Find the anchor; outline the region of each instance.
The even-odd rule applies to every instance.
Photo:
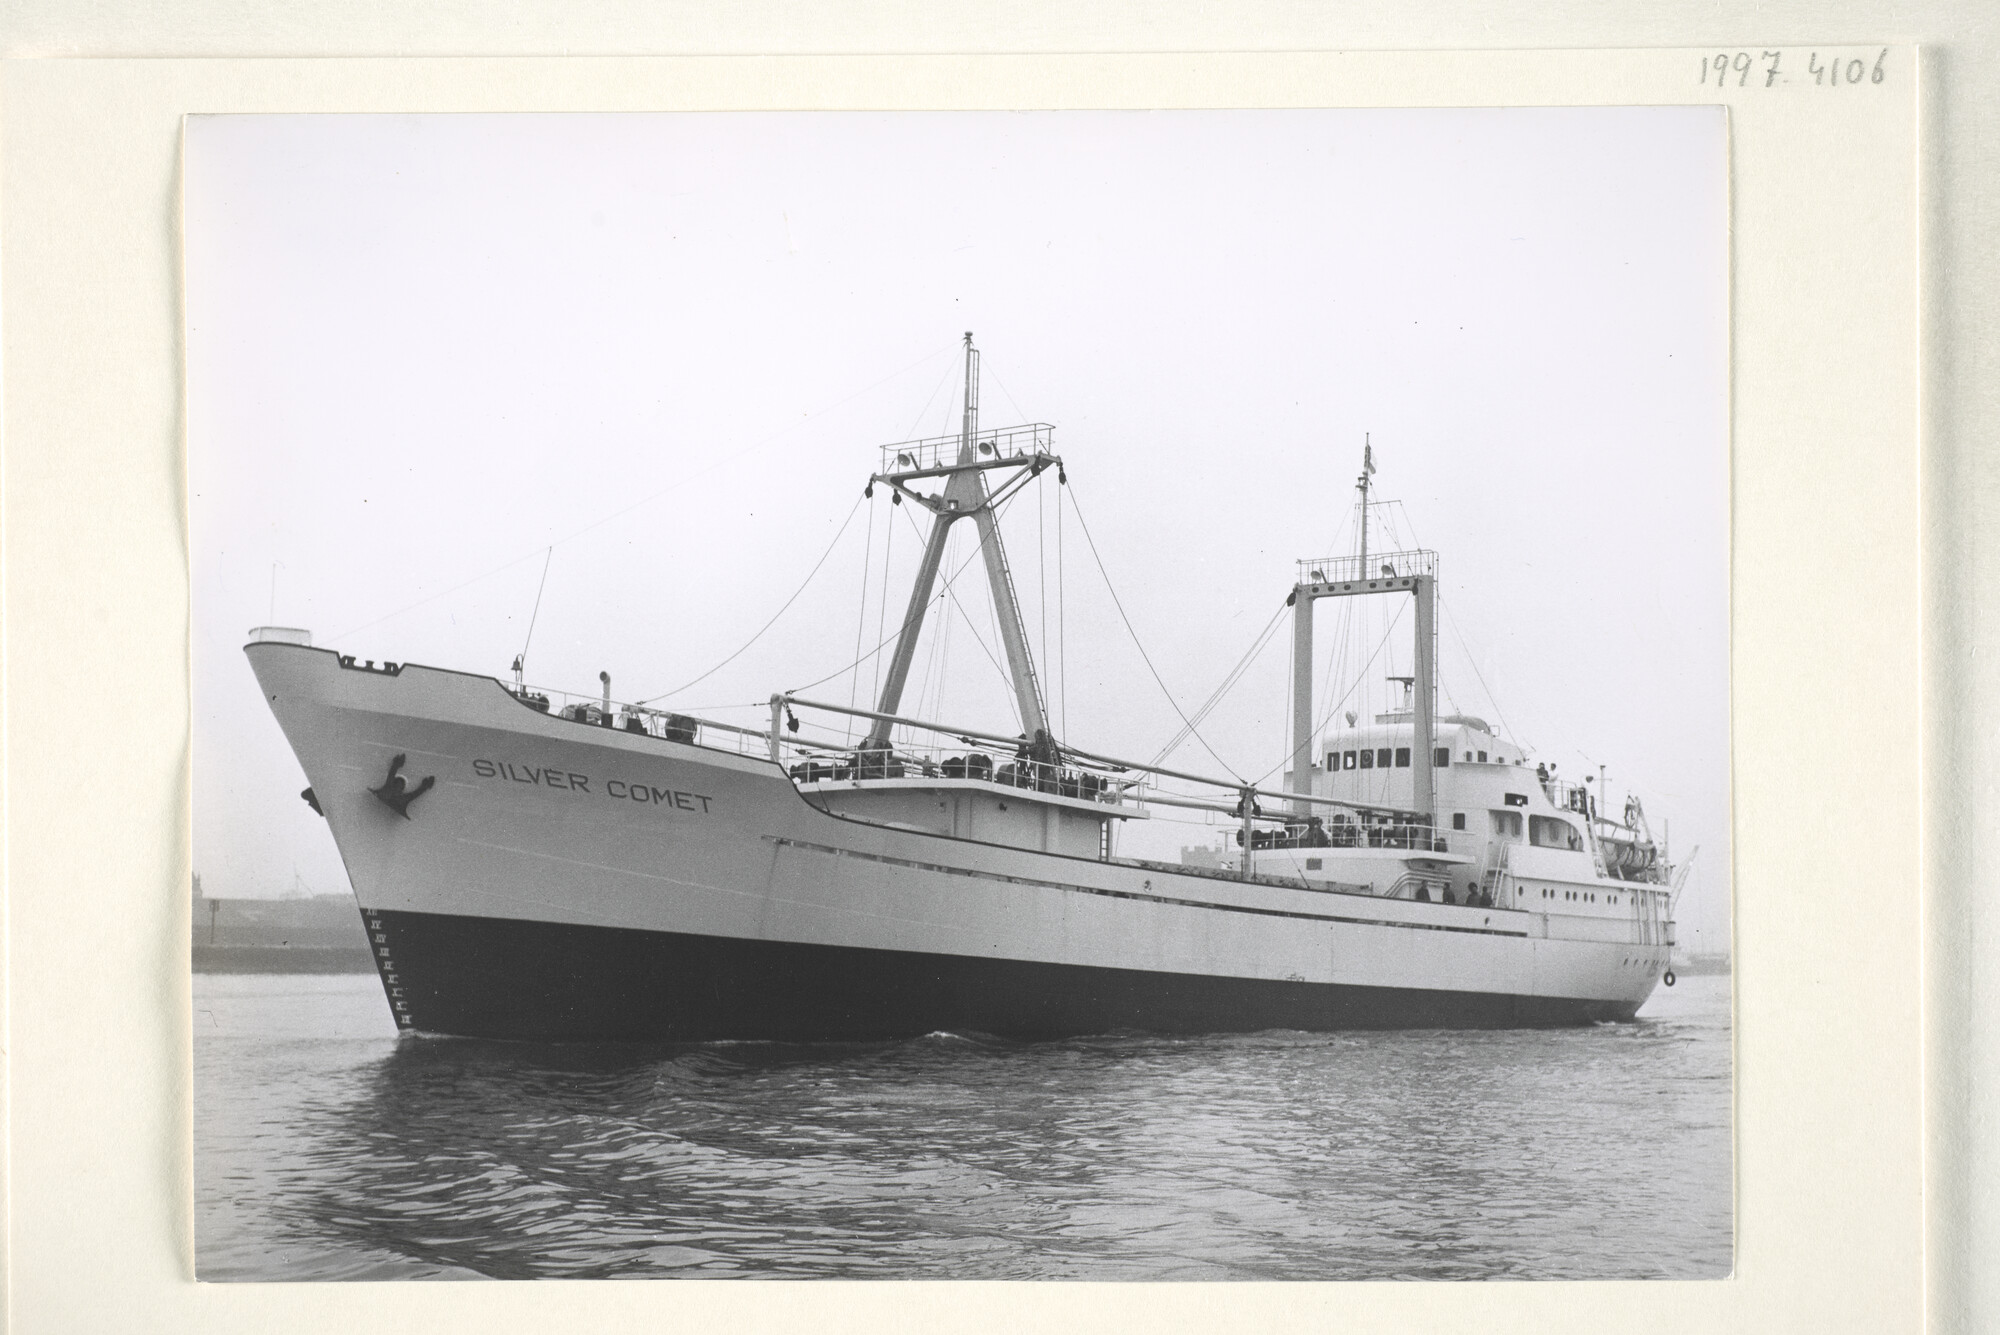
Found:
[[[415,800],[434,786],[436,776],[426,776],[414,788],[400,772],[406,761],[406,754],[398,753],[391,761],[383,784],[369,791],[380,801],[405,819],[410,819],[408,808]]]

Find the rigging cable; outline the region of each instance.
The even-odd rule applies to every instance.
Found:
[[[1237,683],[1268,646],[1285,613],[1285,604],[1280,606],[1250,647],[1219,685],[1192,716],[1193,724],[1199,725]],[[1155,765],[1160,764],[1192,734],[1184,727],[1150,762]]]
[[[517,664],[524,663],[532,637],[533,630],[538,619],[539,605],[546,582],[549,566],[552,561],[553,544],[548,548],[544,568],[538,588],[529,626],[526,633],[522,650],[517,658]]]
[[[946,364],[946,369],[905,435],[912,436],[921,425],[922,418],[929,410],[939,393],[957,370],[958,360],[954,359]]]
[[[1437,593],[1437,603],[1443,614],[1443,620],[1450,625],[1469,666],[1506,732],[1520,745],[1531,753],[1539,749],[1528,743],[1523,735],[1514,730],[1505,715],[1497,698],[1485,682],[1476,660],[1449,606],[1444,601],[1441,581]],[[1400,501],[1397,506],[1410,530],[1412,546],[1421,546],[1421,540]]]
[[[790,689],[787,693],[795,695],[831,680],[858,667],[863,662],[876,657],[902,633],[903,626],[893,635],[882,635],[874,646],[856,662],[844,665],[823,677]],[[945,586],[949,588],[979,554],[979,549],[975,548],[974,552],[944,579]],[[884,586],[886,591],[887,573],[885,569]],[[878,635],[883,628],[878,624]],[[904,627],[911,623],[906,619]],[[893,525],[889,530],[893,535]]]
[[[1357,603],[1352,599],[1341,599],[1339,626],[1330,643],[1319,701],[1314,706],[1315,716],[1331,716],[1334,686],[1347,676],[1337,665],[1344,665],[1351,640]]]
[[[1287,671],[1286,693],[1284,698],[1288,704],[1294,699],[1297,686],[1296,654],[1287,657],[1286,663]],[[1298,738],[1292,738],[1292,751],[1295,756],[1302,744]],[[1308,776],[1311,768],[1310,757],[1311,745],[1305,746],[1308,756],[1306,768]]]
[[[983,374],[992,378],[1015,409],[1022,423],[1029,422],[1028,414],[1014,398],[998,376],[989,354],[982,352],[980,368]]]
[[[1109,577],[1076,499],[1074,487],[1068,489],[1072,509],[1077,513],[1080,526],[1099,572],[1128,632],[1153,678],[1178,716],[1194,737],[1220,766],[1240,783],[1242,777],[1217,754],[1183,712],[1157,671],[1139,639]]]
[[[949,580],[939,592],[940,601],[947,595],[965,623],[966,627],[1000,676],[1008,691],[1009,700],[1013,700],[1013,680],[1007,669],[1001,665],[979,633],[969,614],[965,610]],[[961,571],[983,552],[983,538],[974,544],[972,554],[958,567]],[[1000,517],[1011,504],[1012,499],[1010,496],[1008,504],[994,514],[996,526]],[[1025,724],[1019,717],[1018,701],[1013,706],[1017,722]],[[914,517],[906,514],[906,518],[914,529]],[[941,701],[942,678],[939,687]],[[957,537],[955,532],[952,537]],[[950,625],[946,620],[945,625]]]
[[[1066,575],[1064,563],[1063,522],[1063,511],[1059,494],[1056,503],[1058,523],[1057,528],[1058,580],[1058,650],[1061,663],[1061,703],[1062,737],[1068,737],[1067,712],[1066,600]]]
[[[1445,621],[1451,626],[1469,665],[1506,731],[1518,743],[1531,753],[1538,750],[1514,729],[1502,710],[1497,698],[1485,682],[1474,657],[1455,619],[1439,593],[1438,603],[1445,613]]]
[[[1037,562],[1041,660],[1046,671],[1049,665],[1047,628],[1046,533],[1046,477],[1036,477],[1035,482],[1037,501],[1038,541]]]
[[[869,656],[873,657],[885,641],[883,637],[883,629],[886,623],[886,613],[895,527],[893,523],[893,512],[896,507],[892,504],[892,518],[885,525],[885,556],[881,595],[878,601],[878,644]],[[880,682],[882,663],[878,656],[874,665],[873,684],[871,690],[871,701],[877,703],[881,700]],[[857,660],[855,666],[857,674],[861,660]]]
[[[707,466],[681,476],[663,487],[617,510],[568,533],[547,546],[562,545],[636,510],[748,454],[758,450],[804,425],[841,407],[922,365],[956,346],[955,342],[943,347],[833,404],[805,416],[729,454],[722,455]],[[331,639],[340,640],[402,615],[475,584],[531,558],[530,551],[441,591],[417,600],[397,610],[338,633]]]
[[[738,649],[713,667],[679,687],[643,700],[639,704],[647,704],[670,697],[699,683],[728,665],[745,652],[795,603],[823,566],[851,524],[854,513],[858,512],[865,501],[865,497],[857,499],[828,547],[796,590],[772,616]]]
[[[872,533],[874,508],[871,502],[869,507],[866,533],[864,541],[864,563],[854,651],[858,668],[861,641],[865,632],[866,603],[868,598],[872,558]],[[850,678],[849,708],[853,709],[858,686],[858,670]],[[844,725],[844,736],[850,741],[854,716],[849,714]],[[865,499],[872,490],[872,486],[863,493]]]
[[[1313,730],[1315,736],[1319,735],[1333,714],[1361,685],[1369,668],[1387,645],[1402,615],[1400,607],[1387,627],[1375,650],[1361,668],[1354,681],[1320,720]],[[1255,782],[1258,786],[1291,761],[1289,753],[1275,765],[1265,771]]]
[[[940,658],[945,652],[950,630],[949,610],[946,604],[947,590],[939,589],[932,600],[938,604],[933,619],[927,615],[927,620],[938,628],[929,639],[923,670],[911,699],[915,704],[907,711],[914,717],[937,716],[939,702],[931,697],[933,681],[938,677]],[[949,559],[957,544],[958,532],[954,529],[947,539],[945,560]],[[899,710],[904,704],[899,699]]]

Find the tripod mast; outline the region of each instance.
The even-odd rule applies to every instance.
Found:
[[[1052,428],[1043,423],[982,434],[978,424],[979,354],[968,331],[964,340],[966,385],[960,434],[884,447],[886,469],[870,478],[893,486],[899,495],[929,509],[934,517],[876,712],[893,715],[898,711],[952,524],[968,515],[974,519],[1023,730],[1037,759],[1053,759],[1054,741],[1049,733],[1046,711],[996,517],[998,505],[1060,458],[1051,452]],[[878,720],[863,743],[863,751],[888,751],[890,723]],[[918,491],[911,484],[927,478],[942,479],[942,491],[933,495]],[[1014,468],[1014,474],[989,493],[987,473]]]

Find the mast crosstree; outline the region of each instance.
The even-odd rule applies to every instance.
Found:
[[[983,433],[978,422],[979,354],[968,331],[965,335],[965,392],[961,431],[956,435],[883,446],[884,469],[870,477],[931,512],[933,520],[877,706],[878,715],[897,715],[953,523],[968,516],[974,519],[1017,707],[1032,759],[1051,763],[1059,759],[997,521],[998,506],[1053,464],[1061,475],[1061,458],[1052,452],[1053,427],[1043,422]],[[861,746],[864,753],[889,751],[891,723],[878,719]],[[942,481],[942,489],[932,494],[916,487],[930,478]]]

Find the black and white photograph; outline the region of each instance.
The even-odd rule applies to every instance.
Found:
[[[1460,109],[189,116],[182,179],[192,644],[193,1259],[205,1282],[457,1279],[1694,1280],[1733,1274],[1728,120],[1721,106]]]

